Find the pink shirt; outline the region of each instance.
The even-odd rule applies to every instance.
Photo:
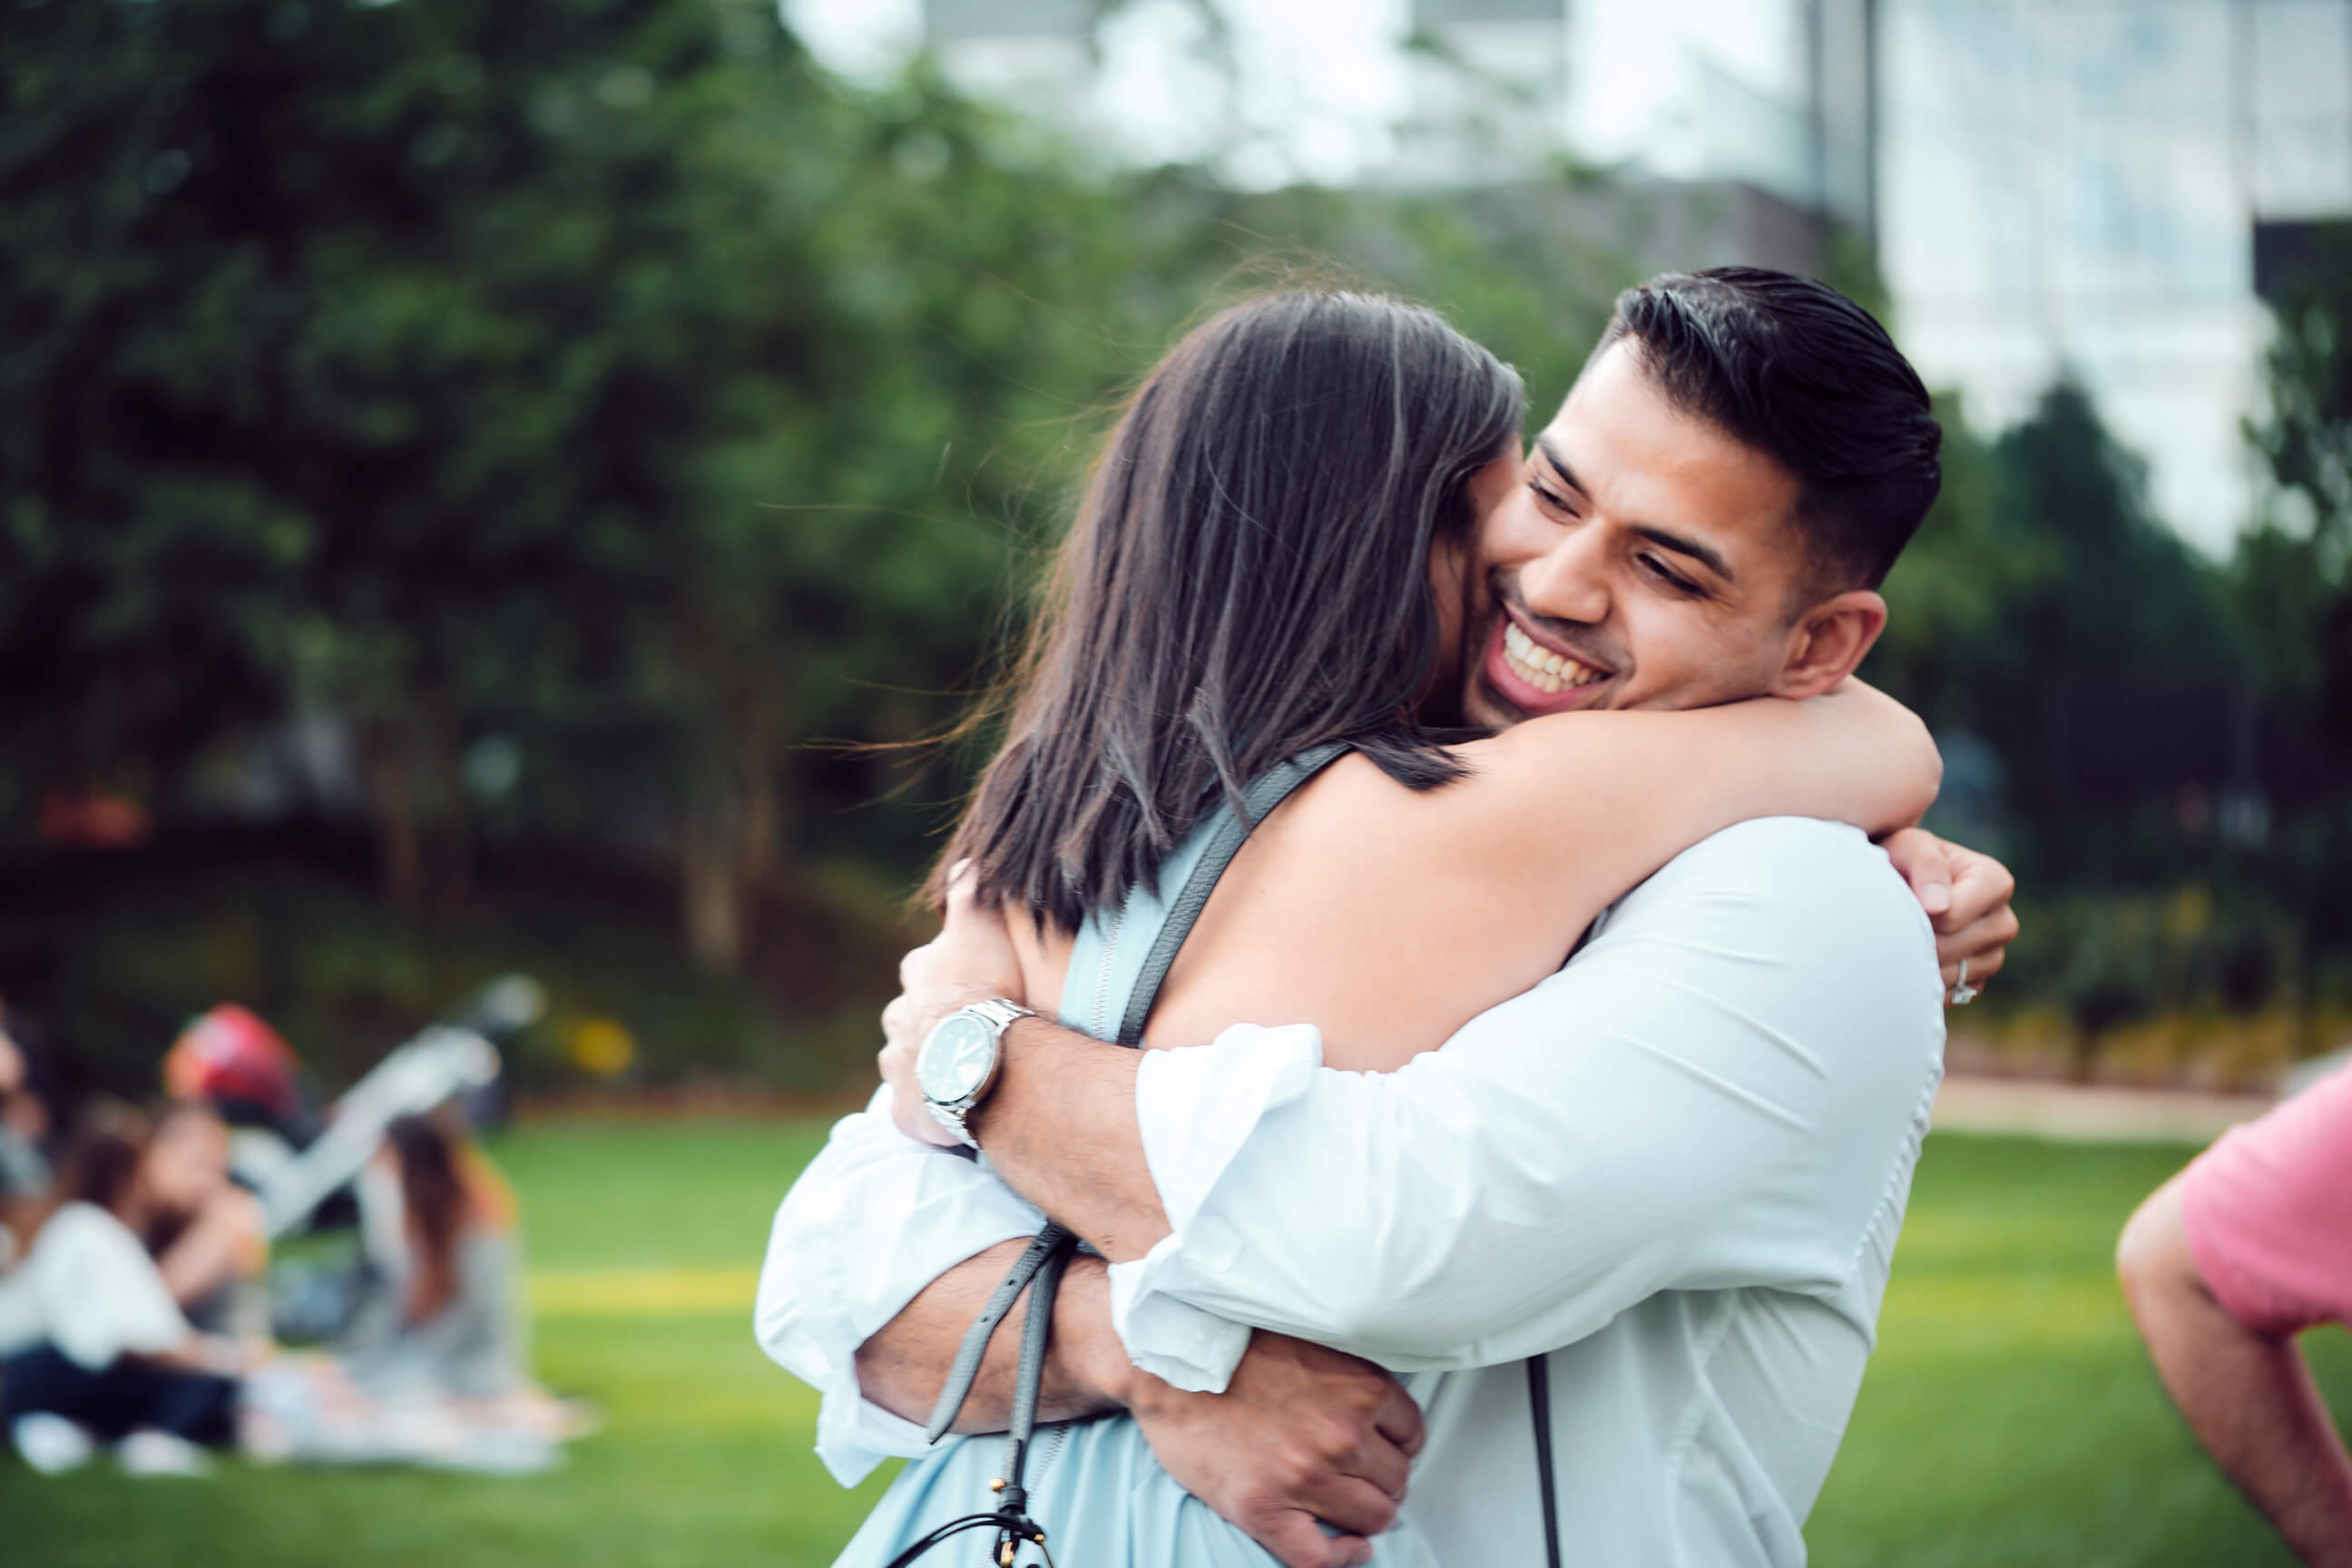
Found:
[[[2320,1322],[2352,1321],[2352,1069],[2336,1072],[2252,1123],[2234,1129],[2190,1165],[2181,1179],[2181,1197],[2189,1243],[2198,1269],[2225,1310],[2251,1332],[2282,1337]]]

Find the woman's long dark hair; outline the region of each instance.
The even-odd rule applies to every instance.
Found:
[[[1516,374],[1427,310],[1392,299],[1335,290],[1273,293],[1226,310],[1187,334],[1143,382],[1101,452],[1017,679],[1007,740],[983,776],[932,881],[940,892],[946,866],[969,858],[982,902],[1023,907],[1066,930],[1152,877],[1173,845],[1221,798],[1237,809],[1245,783],[1273,763],[1320,742],[1348,739],[1399,783],[1427,789],[1462,772],[1414,715],[1440,657],[1432,546],[1465,546],[1471,525],[1465,481],[1520,433],[1525,393]]]
[[[412,1232],[414,1274],[403,1312],[413,1324],[429,1319],[456,1294],[457,1247],[469,1208],[469,1197],[452,1140],[432,1119],[404,1114],[390,1121],[385,1136],[398,1161],[404,1205]]]
[[[98,1100],[85,1107],[75,1120],[49,1192],[33,1206],[22,1235],[27,1247],[48,1220],[69,1203],[86,1202],[128,1222],[139,1173],[152,1131],[150,1121],[134,1109],[110,1100]]]

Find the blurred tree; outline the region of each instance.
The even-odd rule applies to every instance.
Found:
[[[870,679],[927,685],[985,648],[1034,467],[1023,461],[1128,363],[1121,300],[1134,252],[1110,191],[1067,176],[1053,153],[919,76],[879,99],[853,93],[814,68],[767,8],[746,0],[158,0],[155,4],[16,7],[0,25],[7,111],[0,136],[0,301],[18,344],[0,384],[10,605],[0,668],[40,700],[14,716],[44,774],[138,761],[164,785],[196,744],[300,698],[353,721],[388,891],[412,910],[462,901],[469,857],[467,746],[486,734],[522,733],[531,788],[560,797],[565,775],[599,775],[581,794],[651,799],[677,855],[685,923],[697,952],[722,967],[739,957],[751,895],[787,842],[793,740],[818,721],[846,665]]]
[[[2310,253],[2282,278],[2273,294],[2273,334],[2263,358],[2264,416],[2248,426],[2248,438],[2266,468],[2270,489],[2259,523],[2241,540],[2231,575],[2234,604],[2266,689],[2284,700],[2317,714],[2338,741],[2352,742],[2352,225],[2315,232]]]
[[[1984,735],[2009,763],[2017,803],[2030,816],[2054,826],[2082,814],[2111,815],[2197,773],[2207,763],[2186,748],[2225,728],[2210,721],[2231,700],[2232,643],[2210,568],[2154,515],[2147,498],[2145,463],[2115,440],[2079,384],[2063,379],[2046,393],[2032,416],[1993,443],[1988,466],[1964,439],[1953,446],[1955,490],[1948,504],[1966,525],[1927,539],[1903,592],[1940,607],[1921,633],[1939,639],[1910,652],[1939,718]],[[2045,835],[2044,849],[2055,854],[2070,836]],[[2184,710],[2206,721],[2180,723]]]
[[[2020,601],[2038,592],[2060,572],[2063,545],[2035,514],[2001,505],[2002,467],[1994,447],[1972,432],[1957,397],[1946,394],[1935,405],[1944,430],[1943,482],[1937,500],[1885,585],[1890,620],[1864,673],[1942,729],[1972,728],[1979,721],[1979,691],[1989,669],[2000,668],[2005,617]]]

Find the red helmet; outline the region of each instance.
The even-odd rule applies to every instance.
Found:
[[[258,1108],[275,1120],[291,1119],[299,1109],[298,1058],[283,1037],[255,1013],[237,1004],[222,1004],[194,1019],[164,1056],[163,1077],[167,1093],[174,1100],[206,1101],[217,1105],[237,1102]]]

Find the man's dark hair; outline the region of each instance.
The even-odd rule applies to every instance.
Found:
[[[1622,293],[1595,355],[1622,339],[1634,343],[1641,363],[1673,402],[1784,464],[1801,483],[1795,522],[1812,553],[1808,586],[1822,595],[1881,584],[1916,530],[1939,489],[1941,431],[1920,378],[1874,318],[1840,292],[1816,280],[1759,268],[1730,267],[1662,276]]]
[[[1415,716],[1441,655],[1432,547],[1466,548],[1473,525],[1466,480],[1516,445],[1525,407],[1519,377],[1431,311],[1396,300],[1328,289],[1274,293],[1229,309],[1190,332],[1147,377],[1103,447],[1010,699],[1010,729],[940,862],[972,861],[979,898],[1070,929],[1155,875],[1172,846],[1221,800],[1234,805],[1253,775],[1309,746],[1343,739],[1403,784],[1430,788],[1463,770]]]

